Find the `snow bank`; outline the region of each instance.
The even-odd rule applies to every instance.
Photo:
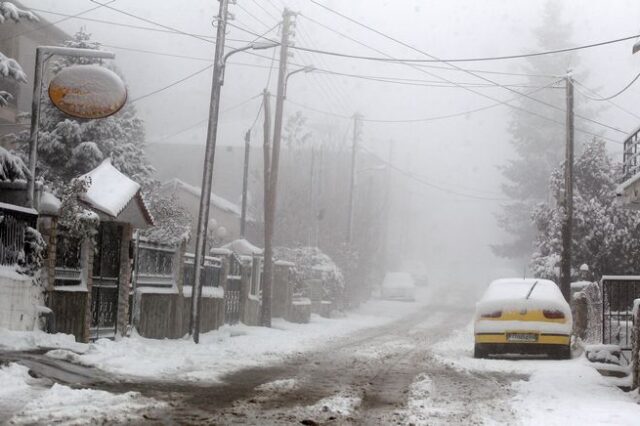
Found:
[[[40,348],[64,348],[79,352],[85,351],[88,347],[88,345],[76,342],[73,335],[60,333],[54,334],[50,334],[40,331],[14,331],[0,328],[0,349],[5,350],[28,350]]]
[[[345,336],[359,330],[382,325],[407,315],[412,310],[424,309],[424,303],[410,304],[385,301],[372,301],[362,305],[357,311],[348,314],[345,318],[329,319],[312,314],[309,324],[293,324],[280,319],[274,319],[272,328],[252,327],[244,325],[224,326],[218,330],[202,334],[198,346],[187,338],[175,340],[156,340],[133,336],[116,341],[100,340],[91,345],[85,353],[77,357],[78,361],[119,375],[162,380],[197,381],[216,382],[226,374],[243,369],[276,363],[304,351],[309,351],[325,345],[329,341]],[[65,356],[59,350],[55,356]]]
[[[142,396],[135,392],[129,392],[122,394],[114,394],[104,391],[85,389],[73,389],[63,385],[55,384],[49,388],[49,380],[32,378],[28,372],[28,368],[17,364],[12,364],[0,368],[0,411],[11,424],[56,424],[79,425],[93,422],[100,423],[121,423],[143,421],[144,410],[165,408],[165,404]]]
[[[601,376],[584,357],[560,361],[544,359],[473,359],[473,323],[453,333],[449,338],[434,345],[432,349],[437,358],[448,365],[462,371],[498,372],[530,375],[528,379],[516,382],[511,386],[517,395],[509,402],[523,425],[567,426],[598,425],[636,425],[640,416],[640,407],[634,397],[619,390],[606,378]]]

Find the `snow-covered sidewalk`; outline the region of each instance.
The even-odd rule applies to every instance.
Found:
[[[187,338],[175,340],[161,340],[147,339],[136,335],[115,341],[102,340],[89,344],[78,344],[68,335],[50,335],[39,332],[13,332],[0,329],[0,350],[27,350],[40,347],[55,348],[46,354],[51,357],[63,359],[98,368],[126,379],[200,382],[212,383],[220,380],[223,375],[247,368],[267,365],[285,360],[302,352],[319,348],[332,341],[364,329],[385,325],[424,308],[429,301],[428,291],[418,294],[418,303],[408,303],[373,300],[342,318],[328,319],[313,315],[310,324],[295,324],[275,319],[272,328],[250,327],[243,325],[225,326],[219,330],[202,334],[198,346]],[[146,410],[161,409],[164,404],[133,392],[117,395],[102,391],[85,389],[73,389],[29,376],[27,368],[16,364],[0,367],[0,384],[4,385],[0,393],[0,414],[10,414],[12,421],[19,423],[60,422],[73,425],[74,419],[102,421],[134,421]],[[112,412],[121,417],[112,418]]]
[[[492,373],[512,373],[529,375],[528,379],[514,382],[511,387],[515,395],[509,403],[511,408],[522,425],[557,425],[561,426],[580,425],[637,425],[640,421],[640,407],[637,392],[626,393],[613,386],[593,368],[583,355],[567,361],[548,360],[473,359],[473,335],[472,326],[456,331],[449,339],[435,345],[433,351],[441,361],[458,370]],[[487,418],[489,424],[493,419]]]

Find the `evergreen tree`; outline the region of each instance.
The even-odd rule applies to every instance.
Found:
[[[144,151],[145,141],[144,123],[137,115],[135,107],[129,103],[119,112],[107,118],[87,120],[71,118],[56,108],[47,97],[43,97],[38,150],[38,166],[37,173],[55,193],[61,194],[64,186],[74,178],[91,170],[97,166],[106,158],[111,158],[112,164],[120,171],[145,187],[149,186],[152,182],[153,167],[149,164]],[[73,65],[102,64],[102,60],[97,58],[77,57],[61,57],[52,65],[51,70],[54,75],[65,68]],[[99,43],[91,41],[91,35],[81,29],[72,40],[65,42],[65,46],[75,48],[100,49]],[[23,134],[24,147],[28,146],[28,136]]]
[[[616,178],[620,169],[612,165],[602,141],[594,140],[585,145],[583,153],[575,160],[574,221],[572,245],[572,272],[577,273],[580,265],[586,263],[597,277],[607,274],[638,274],[637,259],[640,254],[640,213],[623,208],[616,203]],[[532,216],[538,233],[535,242],[535,250],[530,264],[535,276],[553,279],[558,279],[560,259],[562,247],[561,230],[564,213],[563,208],[546,203],[539,205]],[[564,188],[564,167],[559,167],[552,175],[550,190],[555,200],[562,199]]]
[[[522,110],[512,109],[512,118],[508,130],[516,156],[500,168],[507,182],[503,186],[503,191],[512,201],[503,206],[503,211],[498,216],[498,224],[514,237],[511,242],[493,247],[495,253],[504,257],[519,259],[530,257],[535,230],[529,216],[536,205],[549,199],[548,183],[551,173],[563,160],[565,141],[565,128],[525,111],[530,111],[551,118],[560,123],[565,122],[565,98],[564,83],[560,83],[551,88],[543,89],[529,95],[544,102],[556,106],[560,109],[553,109],[526,97],[521,97],[517,104]],[[561,5],[557,2],[548,1],[544,10],[543,23],[534,32],[538,50],[545,50],[570,45],[572,27],[561,19]],[[572,54],[530,57],[523,71],[530,75],[528,85],[539,86],[550,83],[553,79],[543,79],[539,75],[558,76],[565,75],[568,70],[578,65],[578,59]]]

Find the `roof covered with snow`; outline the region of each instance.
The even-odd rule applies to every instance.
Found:
[[[38,205],[38,210],[39,214],[43,215],[47,215],[54,216],[58,215],[61,207],[61,202],[55,195],[47,191],[45,191],[41,194]]]
[[[239,216],[241,215],[241,208],[236,204],[212,192],[211,197],[211,206],[223,211]],[[201,196],[201,188],[189,184],[177,178],[174,178],[163,184],[163,188],[172,188],[174,191],[180,189],[198,198]]]
[[[123,214],[133,221],[135,216],[142,216],[147,224],[153,224],[153,219],[144,201],[139,193],[140,189],[140,185],[116,169],[111,163],[110,158],[101,163],[98,167],[81,177],[91,180],[87,193],[81,194],[80,198],[92,208],[111,217],[116,218],[123,213],[129,212],[129,214]],[[133,214],[131,211],[134,205],[139,208],[138,213]]]
[[[234,253],[247,256],[254,255],[261,255],[263,252],[263,250],[257,247],[245,239],[237,239],[223,246],[222,248],[230,250]]]

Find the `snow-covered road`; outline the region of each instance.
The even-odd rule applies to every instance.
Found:
[[[432,291],[422,294],[417,303],[372,301],[344,319],[315,319],[309,326],[278,322],[276,329],[236,326],[207,334],[199,347],[186,340],[152,341],[138,337],[72,348],[79,354],[62,349],[50,352],[47,359],[62,363],[71,362],[99,368],[111,379],[69,387],[29,376],[26,366],[12,363],[0,368],[0,413],[8,414],[14,423],[43,424],[49,423],[82,424],[90,421],[114,424],[131,422],[155,424],[244,424],[263,425],[316,424],[339,425],[359,424],[446,425],[454,424],[559,425],[635,425],[640,417],[640,408],[636,398],[609,385],[582,357],[568,361],[472,359],[473,340],[469,323],[473,309],[448,292]],[[0,345],[26,349],[23,338],[0,335]],[[48,345],[56,342],[42,336]],[[74,401],[71,406],[60,401]]]

